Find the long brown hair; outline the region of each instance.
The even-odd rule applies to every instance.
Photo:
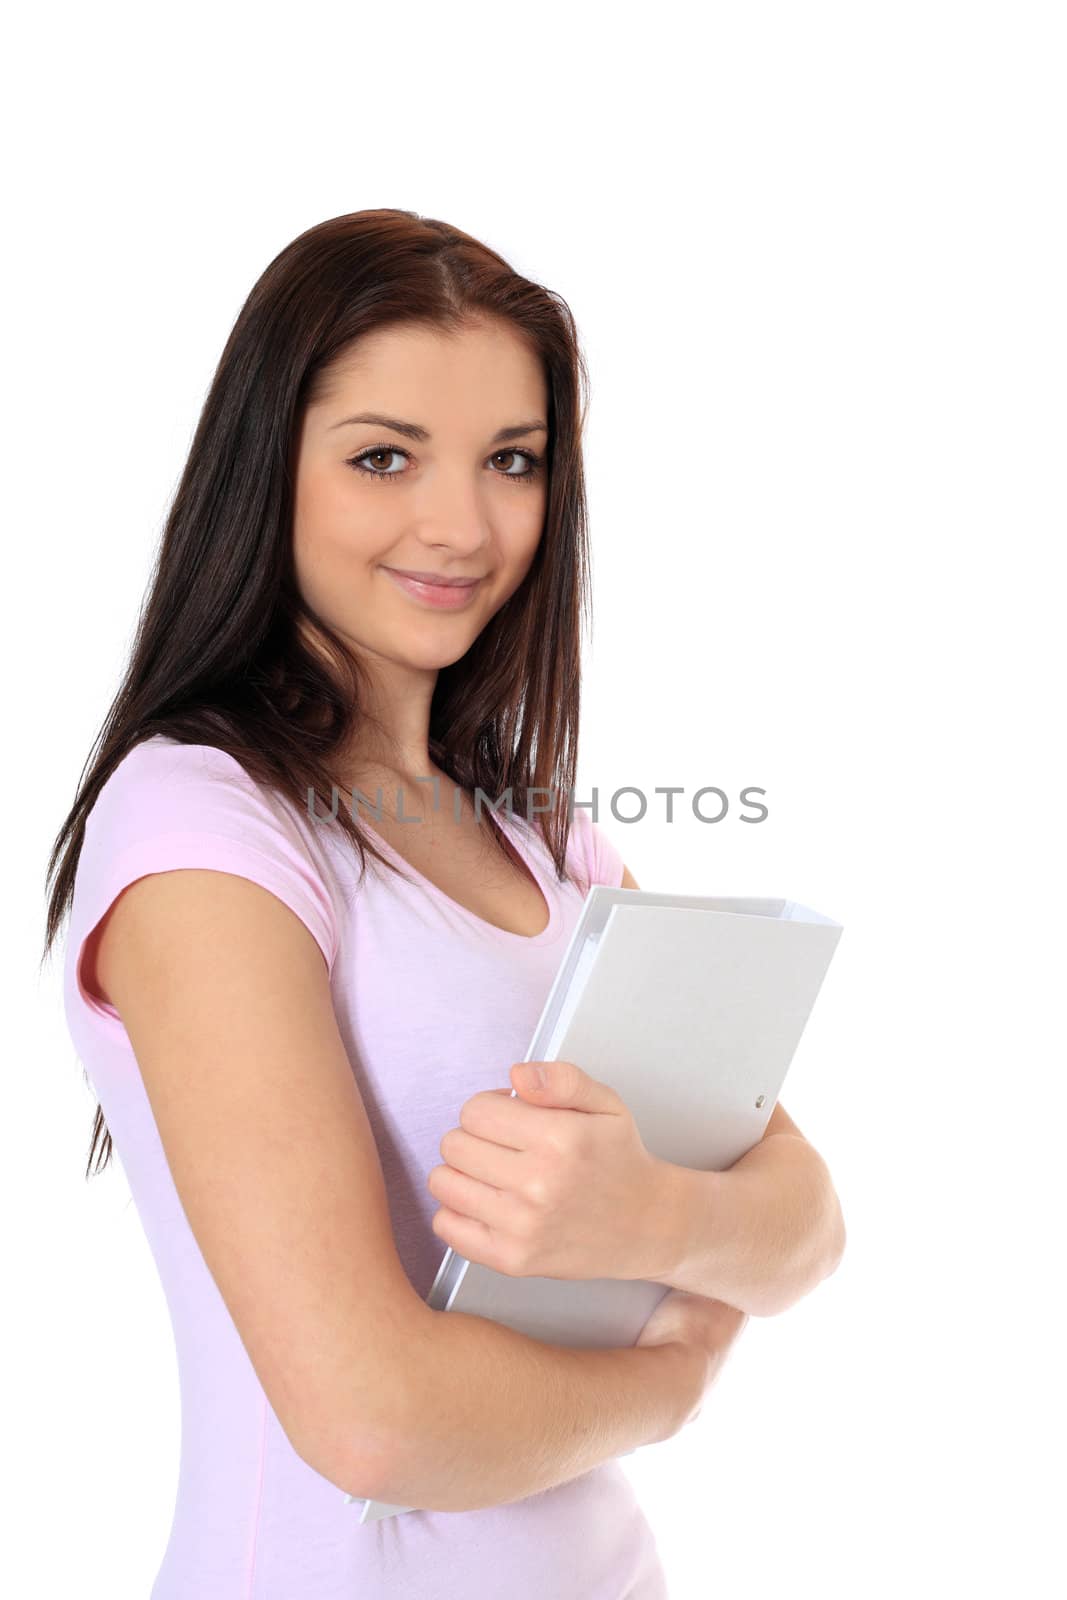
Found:
[[[334,805],[332,764],[366,717],[361,666],[337,634],[304,602],[295,582],[291,539],[295,456],[304,412],[329,380],[328,366],[364,334],[391,324],[414,323],[455,333],[485,315],[508,322],[542,359],[549,393],[548,487],[544,528],[528,575],[460,660],[440,670],[430,708],[429,755],[454,783],[498,799],[510,788],[514,809],[526,814],[528,790],[570,795],[575,783],[579,715],[581,635],[590,612],[586,505],[581,445],[589,381],[572,314],[560,295],[518,274],[492,248],[444,222],[399,209],[373,209],[332,218],[300,234],[267,266],[242,307],[219,360],[169,513],[124,677],[82,771],[78,792],[51,850],[44,960],[71,905],[86,819],[110,774],[133,747],[156,734],[224,749],[254,778],[302,807]],[[570,811],[557,803],[539,814],[541,833],[561,880],[565,877]],[[392,868],[342,803],[335,816],[365,866],[367,854]],[[85,1176],[102,1138],[100,1173],[111,1158],[112,1140],[98,1102]],[[323,648],[302,638],[302,619]]]

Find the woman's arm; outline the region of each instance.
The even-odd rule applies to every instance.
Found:
[[[693,1344],[671,1343],[646,1348],[578,1349],[543,1343],[490,1320],[460,1312],[437,1312],[425,1307],[426,1319],[410,1318],[411,1342],[398,1348],[392,1374],[394,1427],[391,1445],[371,1461],[354,1420],[347,1453],[343,1428],[335,1434],[334,1455],[318,1469],[350,1494],[423,1509],[461,1511],[511,1502],[566,1482],[638,1446],[669,1438],[687,1422],[710,1380],[710,1355]]]
[[[297,1453],[321,1474],[352,1494],[433,1509],[468,1509],[525,1497],[584,1473],[604,1460],[678,1431],[698,1402],[708,1374],[708,1353],[677,1343],[650,1349],[578,1350],[541,1343],[485,1318],[432,1311],[413,1289],[397,1254],[377,1147],[335,1017],[323,954],[303,922],[269,889],[233,872],[185,869],[153,872],[128,886],[101,921],[87,957],[86,980],[118,1010],[131,1042],[185,1216],[277,1418]]]
[[[527,1078],[531,1063],[511,1064],[515,1098],[505,1089],[476,1092],[460,1107],[460,1126],[446,1132],[439,1146],[445,1162],[431,1171],[426,1186],[442,1203],[431,1224],[439,1237],[467,1259],[513,1275],[583,1279],[603,1277],[647,1279],[730,1304],[748,1314],[768,1317],[790,1307],[836,1269],[845,1247],[844,1217],[826,1165],[779,1104],[761,1141],[725,1171],[687,1168],[649,1154],[629,1108],[615,1090],[566,1059],[533,1064],[544,1077],[538,1086]]]
[[[847,1235],[842,1209],[825,1161],[803,1137],[777,1133],[758,1142],[734,1165],[721,1173],[664,1164],[660,1179],[673,1199],[661,1203],[676,1219],[657,1281],[732,1304],[755,1316],[770,1317],[789,1309],[835,1271],[843,1256]]]

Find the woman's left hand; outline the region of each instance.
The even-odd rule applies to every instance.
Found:
[[[445,1163],[431,1170],[426,1188],[441,1203],[431,1222],[436,1236],[466,1258],[510,1275],[563,1278],[646,1278],[660,1282],[672,1258],[671,1165],[652,1156],[645,1147],[631,1113],[616,1091],[568,1061],[512,1065],[511,1077],[517,1096],[507,1088],[476,1093],[461,1106],[459,1127],[445,1132],[439,1147]],[[526,1084],[528,1066],[542,1065],[547,1081],[542,1089]]]

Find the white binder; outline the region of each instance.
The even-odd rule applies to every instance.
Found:
[[[568,1059],[618,1092],[631,1111],[646,1148],[656,1157],[691,1168],[721,1171],[731,1166],[761,1139],[842,931],[840,924],[792,901],[780,899],[700,897],[598,886],[591,887],[523,1060]],[[615,1348],[633,1345],[668,1286],[643,1280],[512,1277],[466,1259],[448,1247],[426,1300],[430,1307],[489,1317],[531,1337],[572,1347]],[[362,1505],[361,1524],[415,1509],[347,1495],[346,1502]]]

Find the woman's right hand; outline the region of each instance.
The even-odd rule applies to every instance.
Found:
[[[735,1341],[749,1319],[747,1314],[719,1300],[671,1288],[656,1307],[640,1333],[635,1347],[677,1343],[704,1356],[704,1375],[695,1404],[683,1421],[682,1426],[699,1416],[704,1395],[717,1378]]]

